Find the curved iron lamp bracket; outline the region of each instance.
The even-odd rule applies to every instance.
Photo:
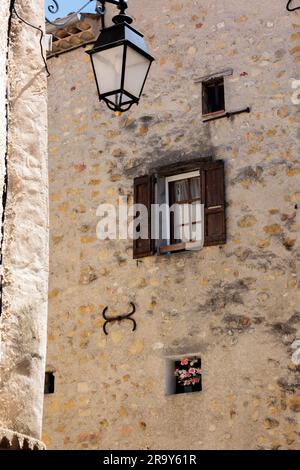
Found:
[[[131,312],[127,314],[119,315],[115,317],[108,317],[106,314],[108,310],[108,306],[104,308],[102,314],[105,321],[103,328],[105,335],[109,334],[106,327],[107,327],[108,323],[117,322],[115,321],[120,322],[124,320],[128,320],[132,322],[133,322],[133,327],[132,332],[136,331],[137,325],[135,319],[131,318],[134,314],[136,310],[135,304],[131,301],[130,304],[132,308],[132,312]]]
[[[128,1],[126,0],[97,0],[96,11],[101,17],[102,25],[102,29],[106,28],[105,27],[106,2],[107,3],[115,5],[116,5],[120,12],[119,14],[113,17],[113,22],[116,24],[126,22],[130,25],[133,21],[130,16],[126,15],[126,11],[128,7]]]
[[[122,19],[126,16],[125,12],[128,7],[128,0],[88,0],[80,9],[75,12],[75,14],[79,14],[83,9],[93,1],[96,1],[96,12],[103,17],[102,23],[102,27],[105,27],[104,18],[106,11],[105,4],[108,3],[116,5],[120,11],[120,15],[117,15],[116,19],[121,16]],[[58,0],[50,0],[51,4],[47,8],[50,14],[54,14],[58,13],[59,9],[59,5]],[[293,0],[288,0],[286,7],[287,11],[292,12],[298,10],[300,10],[300,6],[292,7]],[[53,22],[46,17],[46,23],[51,24],[57,26],[63,27],[67,25],[71,19],[67,20],[66,22],[62,23]],[[127,17],[130,22],[131,18]]]
[[[77,15],[88,6],[91,2],[96,1],[96,5],[95,10],[102,18],[102,28],[106,27],[104,19],[106,11],[105,3],[109,3],[117,6],[120,11],[120,13],[113,18],[114,22],[121,22],[126,21],[130,24],[132,22],[132,18],[126,15],[126,10],[128,7],[128,0],[89,0],[73,14]],[[49,12],[53,15],[59,12],[59,4],[58,0],[50,0],[51,4],[47,8]],[[74,16],[72,14],[71,17],[64,22],[60,23],[56,21],[52,21],[46,17],[46,23],[54,25],[59,27],[63,27],[67,26]]]
[[[121,14],[125,14],[125,12],[128,7],[128,0],[98,0],[98,2],[105,5],[105,3],[109,3],[117,6],[120,11]]]

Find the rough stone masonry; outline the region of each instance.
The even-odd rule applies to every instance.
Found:
[[[265,2],[185,0],[131,0],[129,11],[135,18],[134,26],[145,34],[155,60],[140,105],[118,119],[99,102],[89,59],[81,48],[48,60],[52,75],[49,82],[50,225],[51,229],[48,350],[47,369],[55,374],[55,393],[45,397],[44,439],[50,449],[295,449],[300,446],[300,368],[292,362],[293,342],[300,337],[299,277],[300,255],[299,237],[300,221],[299,105],[293,103],[293,81],[299,78],[300,42],[300,12],[288,13],[284,0],[273,1],[271,10]],[[101,241],[96,238],[97,208],[101,203],[117,204],[119,195],[126,195],[132,203],[133,179],[163,165],[209,156],[226,161],[227,245],[205,248],[199,252],[144,258],[138,264],[132,257],[132,241]],[[250,106],[251,113],[203,124],[201,113],[201,84],[195,82],[199,77],[233,68],[233,74],[225,78],[226,111],[233,111]],[[201,355],[203,372],[203,392],[166,396],[165,387],[168,359],[189,354]],[[103,334],[102,310],[107,305],[111,314],[125,313],[131,300],[136,304],[137,331],[133,333],[127,322],[111,325],[109,336]]]
[[[0,449],[39,449],[45,446],[39,441],[41,434],[46,344],[48,275],[48,200],[47,149],[47,109],[46,76],[39,43],[40,34],[17,19],[15,15],[10,15],[13,2],[5,0],[0,3],[0,169],[1,206],[0,211],[2,223],[1,248],[3,256],[1,270],[2,280],[1,284],[2,298],[0,324]],[[17,0],[14,4],[17,11],[22,18],[37,26],[44,23],[44,6],[42,0]],[[6,174],[8,185],[4,185]]]

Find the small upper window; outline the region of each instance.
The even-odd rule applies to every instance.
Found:
[[[225,112],[225,100],[224,81],[224,77],[211,80],[202,83],[202,114],[206,115],[214,113]]]

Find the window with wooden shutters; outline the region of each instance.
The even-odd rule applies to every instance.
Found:
[[[133,253],[134,259],[150,256],[154,254],[154,240],[151,239],[151,206],[154,202],[153,179],[152,175],[139,177],[134,179],[134,204],[136,209],[134,216],[135,221],[134,226],[134,230]]]
[[[134,258],[139,258],[149,256],[155,253],[162,255],[182,251],[198,250],[205,246],[226,244],[225,205],[224,161],[214,161],[210,160],[182,163],[159,169],[155,175],[144,176],[134,179],[134,204],[141,204],[148,209],[142,218],[138,208],[136,212],[137,223],[136,228],[137,238],[134,242]],[[182,219],[174,219],[173,204],[181,208],[184,205],[188,206],[186,211],[180,212]],[[151,205],[155,203],[158,212],[151,210]],[[195,237],[195,233],[200,234],[200,238]]]

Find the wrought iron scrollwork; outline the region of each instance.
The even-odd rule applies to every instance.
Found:
[[[57,1],[55,0],[51,0],[52,4],[51,3],[48,7],[48,11],[52,14],[56,14],[59,10],[59,5]]]
[[[87,6],[93,1],[97,2],[96,3],[95,10],[101,17],[102,23],[102,28],[106,27],[105,26],[106,3],[109,3],[117,6],[120,11],[120,14],[126,16],[125,12],[128,7],[128,3],[127,0],[89,0],[73,14],[77,15]],[[49,12],[53,15],[57,13],[60,9],[58,0],[50,0],[51,4],[47,8]],[[72,18],[67,19],[64,23],[58,23],[57,21],[53,22],[48,18],[46,16],[46,23],[61,27],[65,27],[72,19]]]
[[[300,10],[300,6],[293,7],[292,5],[294,1],[295,0],[289,0],[287,4],[287,10],[290,12],[297,11],[295,10]]]
[[[96,0],[96,12],[101,16],[101,19],[102,29],[106,28],[105,27],[106,3],[116,5],[120,12],[121,17],[126,17],[127,21],[130,22],[131,18],[126,16],[125,12],[128,7],[128,1],[126,0]],[[119,16],[118,14],[115,18],[116,18],[120,17]]]
[[[108,310],[108,307],[105,307],[102,314],[104,319],[105,319],[105,322],[103,326],[103,330],[106,336],[109,334],[106,327],[108,323],[115,322],[120,322],[124,320],[128,320],[132,322],[133,322],[133,327],[132,331],[136,331],[137,325],[135,319],[131,318],[134,314],[136,310],[135,304],[133,302],[129,302],[132,308],[132,312],[131,312],[127,314],[119,315],[115,317],[108,317],[106,314]]]
[[[50,19],[46,17],[46,23],[54,25],[59,27],[63,27],[67,26],[69,22],[73,20],[74,15],[79,15],[79,13],[83,11],[91,2],[96,0],[87,0],[84,5],[80,8],[64,22],[60,23],[56,21],[54,22],[50,20]],[[51,14],[55,14],[58,13],[59,9],[59,4],[57,0],[51,0],[52,4],[48,6],[48,10]]]

